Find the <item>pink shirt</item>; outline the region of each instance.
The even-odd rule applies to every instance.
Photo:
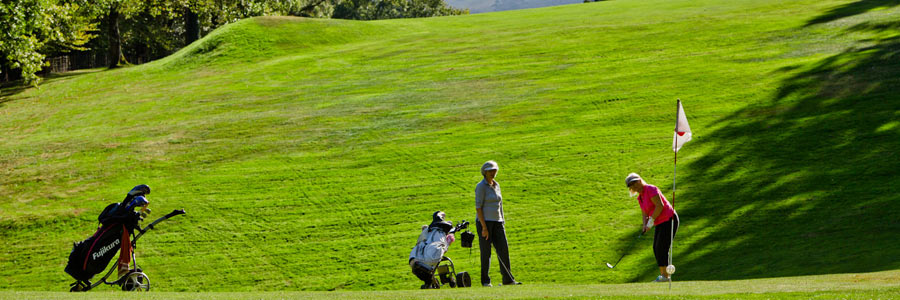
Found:
[[[658,225],[669,220],[674,214],[674,209],[657,187],[649,184],[645,184],[642,191],[638,196],[638,200],[641,210],[648,216],[652,216],[656,207],[651,198],[658,196],[663,206],[662,212],[660,214],[654,221],[654,226]]]

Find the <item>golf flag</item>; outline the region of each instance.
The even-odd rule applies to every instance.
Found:
[[[692,133],[682,106],[680,99],[677,99],[677,119],[675,128],[675,132],[673,140],[673,151],[677,153],[680,148],[687,142],[691,140]]]
[[[673,151],[675,152],[675,156],[673,172],[673,185],[672,196],[670,203],[674,210],[675,190],[675,180],[677,173],[677,152],[686,142],[691,141],[692,133],[682,106],[680,99],[677,99],[677,106],[676,123],[673,141]],[[674,230],[675,226],[670,226],[670,243],[668,253],[668,266],[665,268],[669,275],[674,272],[675,268],[672,262],[674,242]],[[671,279],[669,282],[669,288],[671,291]]]

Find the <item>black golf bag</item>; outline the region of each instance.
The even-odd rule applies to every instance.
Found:
[[[101,225],[94,235],[80,242],[75,243],[64,271],[77,280],[88,281],[95,275],[104,271],[110,262],[114,258],[121,247],[131,247],[131,245],[123,245],[122,237],[124,232],[133,233],[140,219],[139,213],[124,209],[124,205],[120,203],[112,203],[105,208],[98,218]]]
[[[184,209],[173,211],[159,218],[142,228],[137,224],[150,213],[149,201],[143,196],[150,193],[150,188],[146,185],[138,185],[132,189],[121,203],[115,203],[108,205],[98,217],[100,225],[94,235],[83,241],[74,244],[65,272],[77,280],[70,285],[70,292],[84,292],[102,284],[119,286],[125,291],[147,291],[151,288],[149,278],[138,265],[133,249],[137,247],[137,241],[146,233],[153,229],[155,225],[176,216],[185,214]],[[104,271],[109,263],[120,249],[128,249],[121,255],[131,254],[120,258],[119,263],[94,283],[90,282],[94,276]],[[112,281],[106,281],[117,269],[120,277]],[[140,212],[134,212],[135,208],[141,208]],[[124,264],[130,261],[129,266]]]
[[[149,202],[144,196],[150,193],[150,187],[142,184],[135,187],[127,193],[122,202],[109,204],[98,216],[100,226],[94,235],[83,241],[74,244],[65,271],[77,280],[87,282],[95,275],[103,271],[121,247],[132,247],[132,244],[124,245],[122,239],[124,231],[131,235],[138,226],[138,222],[143,219],[141,213],[133,211],[135,207],[146,206]]]

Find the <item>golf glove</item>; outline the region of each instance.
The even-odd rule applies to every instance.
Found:
[[[654,223],[654,221],[653,217],[649,217],[646,226],[648,229],[653,227]]]

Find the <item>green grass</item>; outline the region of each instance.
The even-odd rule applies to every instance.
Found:
[[[366,22],[255,17],[222,28],[171,56],[145,65],[108,71],[96,70],[50,79],[40,86],[0,98],[0,239],[0,290],[64,291],[72,280],[62,271],[72,243],[93,233],[97,213],[137,184],[149,183],[155,216],[183,207],[189,214],[161,225],[143,239],[136,255],[158,291],[242,292],[316,290],[398,290],[418,287],[405,262],[418,230],[434,210],[444,210],[452,220],[474,219],[473,192],[483,161],[499,161],[513,268],[517,278],[557,297],[572,289],[555,286],[650,281],[656,271],[647,238],[613,272],[601,266],[616,259],[637,233],[640,212],[621,184],[626,173],[637,172],[671,196],[672,166],[671,138],[676,98],[683,99],[695,138],[680,151],[676,205],[683,222],[674,247],[677,280],[724,280],[896,270],[900,223],[890,213],[898,210],[900,127],[897,1],[800,1],[649,0],[607,2],[454,17]],[[449,254],[459,269],[478,274],[477,253],[453,246]],[[899,292],[892,286],[857,292],[832,288],[823,298],[866,295]],[[807,298],[818,290],[776,290],[777,297]],[[738,288],[721,294],[740,297],[755,287]],[[58,294],[26,293],[23,298]]]
[[[488,289],[479,287],[455,289],[426,290],[378,291],[299,292],[293,291],[271,292],[229,292],[177,293],[173,292],[133,293],[129,296],[138,299],[414,299],[540,299],[551,298],[584,299],[626,298],[633,299],[837,299],[887,299],[900,296],[900,271],[886,271],[877,273],[828,275],[728,281],[700,281],[674,282],[670,288],[668,284],[650,283],[572,285],[558,284],[532,284],[513,287],[497,287]],[[63,292],[0,292],[0,299],[121,299],[122,292],[106,290],[79,294]]]

